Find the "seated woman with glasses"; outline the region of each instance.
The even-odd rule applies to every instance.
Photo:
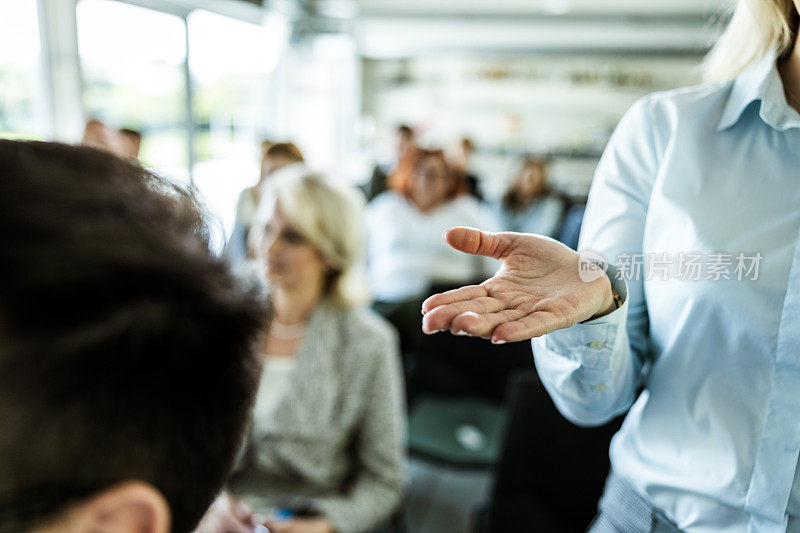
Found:
[[[523,163],[522,167],[496,207],[501,228],[505,231],[539,234],[554,238],[557,236],[564,210],[564,200],[555,194],[550,188],[547,181],[548,162],[540,158],[529,158]]]
[[[229,491],[264,516],[267,527],[274,532],[366,532],[388,518],[400,503],[404,485],[404,400],[396,334],[383,319],[361,305],[364,291],[355,272],[360,260],[363,230],[363,201],[355,192],[334,185],[317,176],[309,175],[281,182],[268,192],[257,219],[256,254],[266,278],[274,317],[261,349],[264,367],[248,441],[229,483]],[[218,505],[222,508],[239,509],[237,505]]]

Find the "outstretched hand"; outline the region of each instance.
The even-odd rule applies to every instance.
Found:
[[[578,253],[561,243],[541,235],[513,233],[486,233],[475,229],[459,227],[445,231],[444,238],[448,244],[461,252],[492,257],[500,261],[502,265],[495,275],[479,285],[467,286],[432,296],[423,302],[423,331],[428,334],[448,330],[454,334],[489,338],[496,344],[519,341],[542,335],[609,312],[615,308],[610,279],[601,271],[590,281],[584,281],[579,274],[580,257]]]

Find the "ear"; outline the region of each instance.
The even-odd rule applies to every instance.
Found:
[[[94,533],[98,532],[119,533],[170,533],[170,513],[167,501],[159,491],[149,484],[139,481],[127,481],[111,487],[77,505],[70,517],[71,526],[68,531],[79,533]]]

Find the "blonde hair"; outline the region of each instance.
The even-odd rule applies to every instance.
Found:
[[[706,57],[703,68],[706,81],[721,81],[733,79],[754,62],[771,53],[775,53],[777,58],[783,58],[791,52],[798,29],[798,13],[793,0],[739,0],[726,31]]]
[[[335,184],[317,174],[306,174],[293,178],[281,179],[266,191],[264,201],[280,208],[281,212],[290,222],[292,226],[316,248],[331,269],[325,288],[325,296],[332,303],[340,307],[351,307],[367,302],[368,294],[360,266],[365,232],[365,203],[363,197],[353,189]],[[271,207],[262,203],[257,220],[262,230]]]

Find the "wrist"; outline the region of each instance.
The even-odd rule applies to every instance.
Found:
[[[604,296],[603,302],[599,308],[588,320],[599,318],[608,314],[618,309],[622,303],[620,294],[611,284],[610,279],[606,276],[604,282],[607,283],[607,289]]]

